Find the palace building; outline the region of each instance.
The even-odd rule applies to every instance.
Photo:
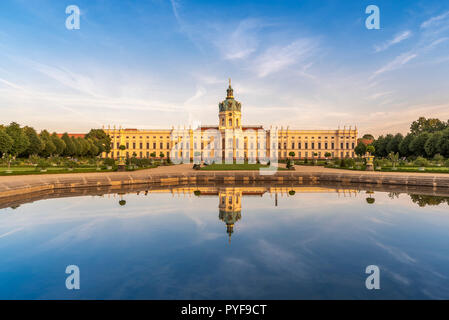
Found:
[[[218,104],[218,125],[204,126],[197,128],[179,128],[146,130],[117,128],[102,128],[111,138],[111,153],[103,153],[103,157],[119,158],[121,156],[143,158],[159,158],[182,159],[184,163],[197,159],[212,159],[216,162],[223,160],[247,160],[251,161],[266,160],[271,157],[282,159],[289,157],[290,152],[294,152],[296,159],[313,158],[318,159],[325,158],[326,154],[333,158],[355,157],[354,149],[356,145],[358,132],[356,127],[333,130],[306,130],[292,129],[288,127],[272,127],[265,129],[260,125],[242,125],[242,104],[234,98],[234,92],[229,79],[226,98]]]

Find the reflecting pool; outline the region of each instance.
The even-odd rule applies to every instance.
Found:
[[[294,185],[229,185],[144,187],[116,190],[74,190],[58,194],[44,194],[0,201],[0,299],[381,299],[449,299],[449,191],[430,190],[425,192],[375,189],[356,186]],[[367,290],[365,268],[375,264],[380,270],[380,290]],[[66,268],[74,264],[80,269],[80,290],[66,289]]]

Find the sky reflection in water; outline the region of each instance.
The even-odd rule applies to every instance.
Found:
[[[274,193],[238,188],[210,188],[197,197],[191,191],[185,194],[161,193],[89,196],[43,200],[22,205],[15,209],[0,209],[0,299],[13,299],[91,298],[100,299],[308,299],[449,298],[449,210],[444,198],[421,197],[421,204],[444,201],[439,205],[420,207],[406,193],[395,196],[382,191],[369,194],[363,191],[339,193],[317,187],[298,190],[294,195],[277,194],[277,207]],[[65,288],[65,267],[72,264],[78,265],[81,271],[81,290],[70,291]],[[380,290],[366,290],[365,285],[365,267],[372,264],[380,266]],[[120,198],[126,200],[126,206],[119,205]],[[370,205],[366,198],[376,199]]]

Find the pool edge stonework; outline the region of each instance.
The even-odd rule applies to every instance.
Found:
[[[324,183],[329,182],[347,184],[392,185],[398,185],[418,187],[449,188],[449,175],[442,175],[399,173],[394,174],[344,171],[343,170],[327,172],[319,168],[316,172],[311,169],[307,171],[278,171],[271,175],[262,175],[257,171],[204,171],[180,170],[171,170],[166,171],[153,169],[147,170],[128,172],[88,173],[28,176],[13,176],[0,178],[0,198],[49,190],[73,188],[116,186],[122,186],[138,184],[147,184],[170,185],[182,184],[217,183],[231,184],[237,181],[251,183],[257,182],[264,183],[281,183],[285,182],[308,183]]]

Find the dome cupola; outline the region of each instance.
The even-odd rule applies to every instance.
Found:
[[[227,111],[241,111],[241,103],[235,100],[234,97],[233,93],[233,89],[231,85],[231,79],[229,79],[229,86],[227,89],[227,95],[225,100],[219,103],[219,110],[220,112]]]

